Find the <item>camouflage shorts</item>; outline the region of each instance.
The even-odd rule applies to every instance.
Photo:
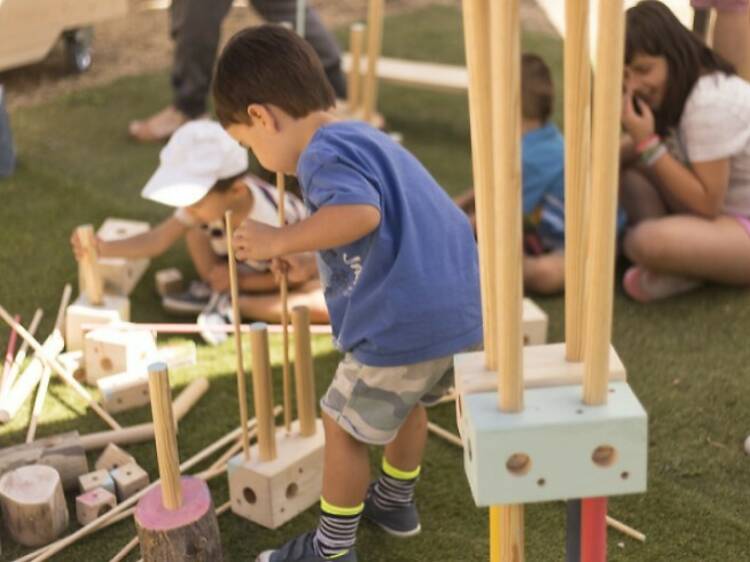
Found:
[[[322,410],[359,441],[376,445],[386,444],[395,437],[401,425],[416,404],[428,406],[436,404],[453,386],[453,355],[414,364],[392,367],[376,367],[364,365],[347,353],[339,364],[332,382],[320,403]]]

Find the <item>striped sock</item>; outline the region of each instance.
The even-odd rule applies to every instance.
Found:
[[[344,508],[335,506],[327,502],[321,496],[321,517],[313,541],[315,551],[318,556],[333,560],[349,551],[354,545],[356,541],[356,533],[364,506],[363,503],[355,507]]]
[[[422,467],[418,467],[411,471],[402,471],[394,467],[383,456],[382,469],[382,474],[372,487],[372,499],[376,506],[383,510],[392,510],[401,508],[410,505],[414,500],[414,495],[416,484]]]

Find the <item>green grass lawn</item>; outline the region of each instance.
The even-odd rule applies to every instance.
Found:
[[[735,562],[750,559],[750,459],[742,452],[742,442],[750,430],[750,372],[746,339],[750,326],[750,296],[744,291],[711,287],[662,303],[643,307],[624,298],[618,286],[615,302],[614,342],[628,370],[630,383],[650,414],[649,491],[643,495],[611,499],[611,514],[648,534],[648,543],[640,544],[611,531],[608,537],[611,561],[702,561]],[[20,157],[18,174],[0,184],[0,304],[29,320],[37,305],[47,313],[38,333],[48,334],[64,282],[76,280],[76,269],[67,242],[74,225],[90,222],[98,225],[107,216],[157,221],[168,214],[164,208],[140,199],[139,192],[157,163],[159,147],[134,145],[125,135],[128,120],[160,108],[170,100],[167,70],[158,74],[123,79],[104,87],[82,91],[40,106],[18,110],[11,115]],[[419,496],[424,532],[416,538],[405,541],[388,538],[365,522],[359,536],[360,560],[371,562],[487,560],[487,512],[474,507],[463,472],[461,452],[432,437],[428,444]],[[452,194],[471,185],[467,103],[464,95],[438,94],[383,85],[379,105],[391,128],[404,134],[405,143]],[[215,348],[199,347],[199,365],[172,373],[178,391],[195,376],[208,376],[212,389],[179,426],[180,458],[187,458],[239,424],[231,343]],[[453,8],[435,8],[386,20],[385,55],[459,64],[463,59],[460,13]],[[273,533],[228,513],[219,519],[226,560],[252,560],[254,555],[316,525],[317,512],[314,508]],[[557,503],[528,506],[526,513],[527,560],[548,562],[564,559],[564,505]],[[82,433],[105,429],[103,423],[58,381],[52,383],[39,435],[76,429]],[[110,559],[135,533],[129,520],[86,539],[53,558],[57,561],[98,561]],[[131,297],[134,321],[166,321],[154,292],[153,277],[149,272]],[[541,53],[554,69],[557,83],[561,89],[561,44],[552,37],[526,34],[524,47]],[[326,338],[317,337],[315,343],[318,394],[323,392],[339,358]],[[550,316],[550,342],[563,340],[563,298],[538,299]],[[22,441],[29,413],[28,404],[12,423],[0,429],[0,447]],[[153,478],[157,474],[153,444],[128,447]],[[191,270],[183,247],[153,261],[151,272],[168,264]],[[454,430],[454,409],[446,404],[431,412],[433,421]],[[117,416],[123,426],[150,419],[148,407]],[[25,552],[2,533],[3,560],[10,560]],[[227,501],[226,479],[218,478],[211,485],[216,505]],[[277,381],[280,374],[280,341],[274,337],[272,353]],[[7,331],[1,329],[0,348],[4,351]],[[558,99],[558,123],[562,104]]]

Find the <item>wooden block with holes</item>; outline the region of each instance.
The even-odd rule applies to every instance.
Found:
[[[322,423],[319,418],[316,422],[316,433],[311,437],[300,437],[299,432],[299,421],[294,421],[289,436],[283,427],[277,429],[276,439],[277,457],[271,461],[260,463],[257,445],[251,448],[251,460],[246,462],[242,453],[230,459],[227,468],[230,490],[232,512],[270,529],[275,529],[318,502],[322,487],[323,454],[325,442]]]
[[[73,351],[69,352],[63,353],[58,356],[58,360],[71,372],[72,372],[74,377],[77,381],[82,382],[86,379],[86,375],[84,357],[83,351]]]
[[[115,374],[125,372],[135,373],[140,372],[145,373],[147,364],[155,359],[157,352],[156,341],[152,332],[143,330],[127,331],[113,330],[105,327],[90,331],[85,337],[84,347],[86,380],[89,384],[95,384],[98,379]]]
[[[106,489],[99,487],[80,495],[76,499],[76,513],[78,522],[82,525],[86,525],[108,511],[115,507],[117,503],[116,496]]]
[[[110,473],[115,485],[117,494],[119,501],[123,501],[127,499],[144,488],[149,485],[149,477],[147,472],[134,462],[119,467]]]
[[[155,273],[155,283],[157,292],[161,297],[181,292],[184,287],[182,273],[176,268],[161,269]]]
[[[82,326],[88,324],[106,324],[116,322],[127,322],[130,318],[130,303],[127,297],[103,294],[103,302],[99,305],[93,305],[82,293],[75,302],[68,307],[66,314],[66,324],[65,335],[67,351],[74,351],[83,350],[84,344],[84,335]]]
[[[539,306],[530,299],[524,297],[522,312],[522,328],[524,340],[524,345],[540,345],[545,344],[547,340],[548,324],[548,316]]]
[[[127,464],[136,463],[135,458],[113,443],[109,443],[95,463],[95,468],[98,470],[112,471]]]
[[[115,484],[113,478],[107,470],[101,470],[101,469],[79,476],[79,489],[82,495],[83,494],[97,488],[101,487],[114,494],[115,492]]]
[[[146,258],[138,259],[112,258],[98,258],[98,264],[106,292],[126,296],[130,294],[149,267],[150,260]],[[99,238],[106,241],[119,240],[147,232],[150,228],[149,224],[145,222],[111,218],[107,218],[96,233]]]
[[[102,407],[110,413],[115,413],[144,406],[149,403],[149,391],[147,374],[143,372],[130,373],[126,372],[98,379],[97,383],[100,393]]]

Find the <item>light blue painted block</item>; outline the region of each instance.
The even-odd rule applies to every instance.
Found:
[[[462,421],[465,469],[475,502],[479,506],[540,502],[576,498],[640,493],[646,491],[647,455],[647,414],[626,382],[610,382],[607,406],[584,406],[581,386],[567,386],[527,389],[524,394],[524,412],[509,414],[499,411],[497,391],[462,395],[460,416]],[[509,458],[520,453],[528,456],[529,462],[522,474],[511,472],[506,465]],[[611,447],[615,451],[608,463],[596,464],[591,455],[601,446]]]

